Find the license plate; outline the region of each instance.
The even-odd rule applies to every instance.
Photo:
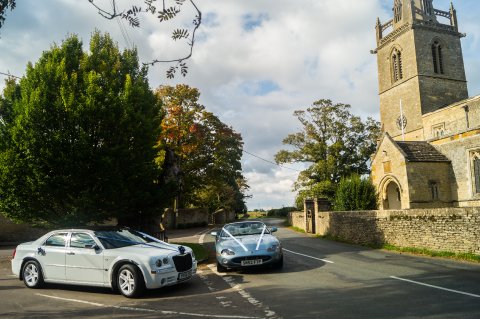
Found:
[[[264,262],[263,261],[262,259],[256,259],[254,260],[245,260],[241,261],[241,265],[244,266],[260,265]]]
[[[192,270],[189,270],[178,274],[178,280],[184,280],[190,278],[192,275]]]

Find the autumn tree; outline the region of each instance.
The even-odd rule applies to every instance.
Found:
[[[369,173],[369,162],[370,156],[375,151],[376,143],[380,130],[379,123],[370,117],[365,121],[350,112],[350,105],[339,103],[334,104],[331,100],[318,100],[310,107],[305,110],[298,110],[293,113],[302,125],[302,131],[289,135],[283,140],[284,144],[292,146],[295,150],[281,150],[275,155],[275,159],[278,164],[297,162],[310,163],[309,167],[301,172],[295,185],[295,190],[299,191],[297,199],[297,205],[303,201],[303,197],[312,196],[333,198],[336,185],[342,177],[346,177],[355,173],[361,175]]]
[[[244,192],[248,187],[241,173],[241,160],[243,145],[241,136],[232,129],[220,121],[213,113],[206,111],[204,106],[198,103],[200,95],[199,91],[186,85],[160,87],[157,91],[158,98],[162,101],[165,114],[162,120],[160,137],[157,144],[160,151],[156,161],[163,169],[165,178],[164,183],[175,184],[177,207],[182,208],[188,206],[207,207],[213,210],[221,208],[231,208],[240,211],[244,209]],[[173,172],[169,174],[169,170]]]
[[[83,51],[82,44],[76,36],[70,36],[59,46],[55,45],[43,53],[38,62],[27,66],[26,74],[17,85],[12,79],[7,84],[0,102],[0,209],[6,216],[18,221],[64,225],[74,225],[116,217],[122,222],[134,221],[159,211],[160,190],[156,182],[160,173],[154,162],[156,152],[154,148],[160,121],[160,105],[150,88],[147,78],[147,68],[140,66],[136,50],[125,50],[121,52],[109,36],[94,32],[88,52]]]

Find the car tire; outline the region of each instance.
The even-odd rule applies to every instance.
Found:
[[[279,261],[276,262],[274,266],[275,269],[282,269],[283,267],[283,255],[282,255]]]
[[[222,265],[217,261],[217,272],[227,272],[227,267],[226,267]]]
[[[28,260],[24,265],[22,269],[22,274],[23,280],[25,284],[28,288],[32,288],[34,289],[41,288],[44,284],[44,282],[41,267],[39,263],[37,261],[33,260]]]
[[[119,292],[123,295],[128,298],[133,298],[141,296],[145,290],[145,284],[143,276],[140,270],[135,266],[131,264],[126,264],[121,266],[118,272],[117,279],[117,285]]]

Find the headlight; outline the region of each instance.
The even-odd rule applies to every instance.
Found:
[[[169,262],[168,258],[166,257],[164,258],[163,259],[163,264],[168,264]]]
[[[274,245],[273,245],[267,248],[267,251],[270,252],[279,252],[280,250],[280,246],[276,244]]]
[[[196,258],[195,259],[195,255],[192,249],[191,253],[192,259],[195,260]]]
[[[162,265],[162,261],[159,259],[157,259],[155,263],[156,267],[161,267]]]
[[[221,255],[235,255],[235,252],[233,250],[229,249],[224,249],[221,251]]]

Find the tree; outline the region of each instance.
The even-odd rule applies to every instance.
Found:
[[[283,140],[284,144],[293,146],[295,150],[281,150],[274,156],[277,163],[305,162],[311,164],[307,169],[301,172],[295,185],[295,190],[299,191],[298,199],[313,194],[319,197],[323,196],[332,199],[335,186],[341,178],[356,173],[361,175],[369,173],[369,162],[370,156],[375,151],[376,143],[380,131],[378,122],[369,117],[364,123],[361,118],[350,113],[350,105],[339,103],[333,104],[331,100],[319,100],[306,110],[298,110],[293,113],[303,126],[303,131],[289,135]]]
[[[194,171],[200,172],[197,175],[199,181],[197,189],[193,189],[191,196],[191,202],[199,206],[208,207],[212,212],[222,208],[235,210],[239,214],[246,210],[244,199],[246,198],[245,193],[249,188],[242,174],[241,158],[243,151],[243,142],[240,134],[236,133],[232,128],[223,123],[213,114],[208,112],[204,112],[201,129],[204,132],[202,142],[196,157],[190,164],[190,170],[193,174]]]
[[[206,111],[204,106],[197,103],[200,96],[199,91],[186,85],[178,85],[174,87],[168,86],[160,87],[157,91],[157,96],[163,103],[165,113],[161,125],[161,133],[157,144],[160,151],[156,161],[166,173],[170,167],[176,173],[164,174],[170,177],[165,183],[172,182],[176,184],[176,198],[178,207],[182,208],[188,206],[207,207],[211,210],[222,208],[230,208],[240,211],[244,210],[244,192],[248,187],[241,173],[241,160],[243,145],[241,135],[223,123],[212,113]]]
[[[5,22],[5,17],[7,9],[13,10],[15,8],[16,4],[16,0],[0,0],[0,28],[2,27]]]
[[[153,65],[157,63],[173,63],[174,65],[169,68],[166,74],[168,78],[174,78],[177,71],[180,70],[181,75],[185,77],[188,72],[188,67],[185,61],[192,57],[196,33],[202,22],[202,14],[195,2],[192,0],[161,0],[157,5],[157,0],[143,0],[141,5],[132,5],[128,6],[123,9],[119,8],[116,0],[108,1],[110,8],[103,8],[98,4],[98,0],[87,0],[98,12],[104,18],[110,20],[117,18],[123,19],[127,21],[131,27],[140,27],[140,21],[139,17],[143,14],[147,14],[156,15],[160,23],[174,19],[180,13],[185,2],[189,2],[197,13],[192,21],[193,28],[184,27],[173,29],[171,37],[173,41],[185,41],[189,49],[186,54],[180,57],[165,60],[157,59],[143,64],[145,65]],[[0,0],[0,29],[5,21],[6,11],[9,7],[12,11],[16,6],[16,0]]]
[[[299,190],[295,199],[295,205],[298,210],[303,211],[304,207],[304,200],[310,198],[324,198],[330,200],[328,201],[333,201],[335,197],[335,185],[331,181],[327,180],[326,181],[312,182],[309,186]]]
[[[358,174],[354,174],[351,176],[346,178],[342,178],[336,190],[334,205],[334,210],[339,211],[374,210],[378,208],[378,203],[376,189],[370,179],[366,178],[361,178]]]
[[[139,65],[136,50],[120,51],[109,36],[95,32],[92,37],[88,54],[82,50],[82,44],[76,36],[70,36],[59,46],[55,45],[48,51],[44,52],[37,63],[28,65],[25,77],[17,84],[13,81],[8,82],[0,102],[2,141],[0,145],[0,210],[13,220],[62,225],[72,225],[118,217],[121,223],[145,218],[158,211],[160,191],[156,182],[160,173],[154,162],[156,152],[154,148],[159,126],[160,105],[149,87],[146,68]]]

